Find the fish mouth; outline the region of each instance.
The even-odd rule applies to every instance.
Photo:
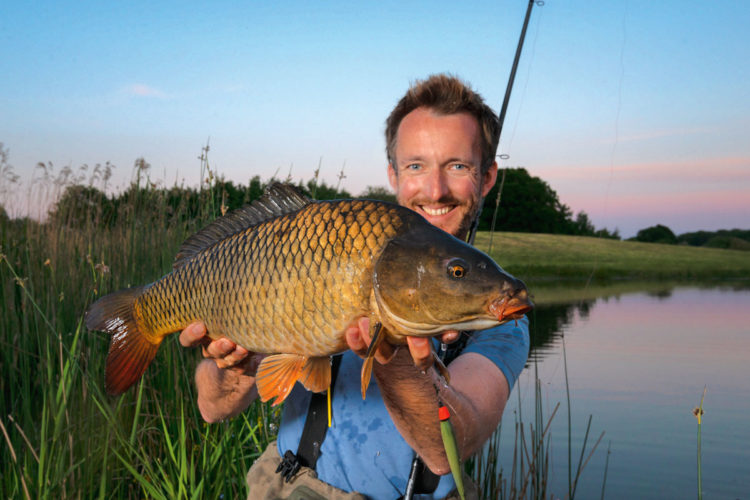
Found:
[[[503,322],[516,319],[520,319],[526,313],[533,309],[534,305],[530,300],[524,288],[511,297],[506,296],[492,301],[489,306],[489,311],[498,321]]]

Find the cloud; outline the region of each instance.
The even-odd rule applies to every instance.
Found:
[[[136,83],[130,85],[126,87],[125,92],[129,95],[140,97],[167,98],[167,94],[158,89],[145,84],[140,83]]]
[[[634,134],[627,134],[619,135],[616,139],[605,141],[607,143],[615,142],[619,143],[638,142],[671,137],[680,137],[700,135],[704,135],[709,133],[716,132],[712,129],[707,127],[692,127],[690,128],[657,129]]]
[[[637,193],[604,195],[582,194],[571,196],[570,203],[581,207],[589,213],[605,205],[610,213],[626,215],[665,214],[684,214],[700,212],[710,214],[744,213],[750,215],[750,201],[747,196],[747,191],[740,188],[731,190],[727,189],[710,189],[670,193]]]
[[[590,181],[594,179],[610,178],[614,182],[665,182],[676,185],[683,185],[693,183],[703,184],[711,182],[723,182],[735,185],[739,183],[750,187],[750,157],[742,156],[712,157],[697,158],[685,161],[647,162],[616,165],[611,167],[602,165],[559,165],[547,167],[531,174],[538,175],[553,184],[557,181]]]

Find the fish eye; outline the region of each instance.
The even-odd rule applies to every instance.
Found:
[[[466,274],[467,270],[467,264],[460,259],[454,259],[449,262],[447,268],[448,276],[454,279],[459,279],[463,278]]]

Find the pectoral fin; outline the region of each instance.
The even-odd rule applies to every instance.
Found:
[[[305,388],[313,392],[321,392],[327,389],[331,380],[331,363],[329,357],[310,357],[294,354],[278,354],[265,357],[257,370],[256,379],[256,385],[261,401],[265,402],[274,397],[273,407],[284,401],[297,381],[301,382]]]
[[[362,367],[361,380],[361,388],[363,401],[365,399],[366,393],[371,377],[371,376],[375,353],[377,351],[377,347],[382,341],[385,336],[382,333],[382,323],[378,322],[372,324],[370,335],[372,340],[370,344]]]
[[[291,391],[295,383],[303,373],[303,368],[308,360],[306,356],[291,354],[278,354],[265,357],[262,361],[258,368],[256,376],[256,385],[261,401],[266,402],[272,398],[276,398],[273,403],[274,406],[281,404]]]
[[[307,360],[302,369],[302,373],[299,380],[303,384],[305,388],[313,392],[323,392],[330,386],[331,380],[331,361],[330,357],[312,357]]]

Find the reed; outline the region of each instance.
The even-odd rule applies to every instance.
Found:
[[[701,439],[702,417],[704,413],[703,406],[707,387],[705,385],[699,406],[693,409],[693,414],[697,420],[697,477],[698,499],[700,500],[703,498],[702,493],[702,462]]]
[[[245,495],[244,475],[251,464],[274,436],[280,413],[257,403],[241,417],[222,424],[205,424],[199,415],[191,379],[200,353],[184,349],[173,339],[168,339],[138,389],[116,399],[102,393],[102,377],[109,340],[106,335],[86,330],[82,323],[83,313],[94,299],[111,291],[152,280],[168,271],[181,241],[221,210],[220,196],[208,185],[202,194],[208,207],[198,220],[174,215],[188,212],[187,204],[174,206],[168,203],[168,192],[149,180],[147,163],[138,162],[132,186],[121,197],[117,224],[103,220],[108,215],[93,206],[82,219],[74,209],[64,216],[51,217],[46,221],[0,219],[0,363],[2,395],[0,402],[0,424],[3,434],[0,450],[0,490],[4,498],[197,498],[240,497]]]
[[[538,368],[538,358],[532,357],[527,370],[533,369],[534,396],[533,421],[528,423],[524,422],[520,387],[514,388],[518,399],[517,408],[514,414],[514,439],[512,445],[513,454],[509,469],[504,468],[500,459],[502,426],[502,421],[480,453],[467,462],[467,472],[477,484],[480,498],[487,499],[533,499],[558,498],[562,492],[551,491],[549,478],[551,457],[550,453],[551,435],[550,428],[561,403],[557,402],[547,416]],[[586,466],[593,456],[604,435],[603,431],[597,441],[586,454],[592,419],[589,417],[581,446],[580,455],[574,472],[572,456],[573,450],[570,387],[567,370],[567,362],[563,335],[563,364],[564,368],[567,406],[567,429],[568,433],[567,448],[567,490],[564,497],[571,500],[575,498],[576,490]],[[603,498],[606,483],[606,465],[601,493]],[[531,334],[533,337],[535,323],[532,315]]]

